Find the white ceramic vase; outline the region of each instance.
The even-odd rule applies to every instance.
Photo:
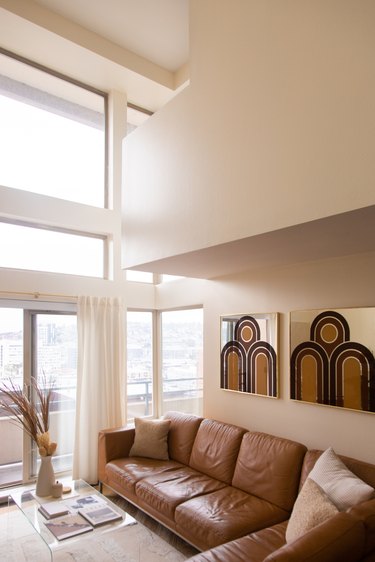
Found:
[[[36,495],[41,497],[50,496],[52,491],[52,487],[55,482],[55,478],[54,471],[52,463],[52,456],[50,455],[48,456],[41,456],[41,462],[37,478],[36,489]]]

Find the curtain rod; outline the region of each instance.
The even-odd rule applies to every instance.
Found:
[[[7,295],[10,296],[26,296],[31,297],[37,300],[40,298],[61,298],[73,300],[77,300],[79,296],[75,295],[68,295],[56,293],[45,293],[37,291],[32,292],[12,291],[0,291],[0,295],[3,296]]]

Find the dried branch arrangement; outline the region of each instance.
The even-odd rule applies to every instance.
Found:
[[[8,398],[10,402],[0,399],[0,407],[6,412],[9,417],[11,422],[23,428],[26,432],[36,443],[41,456],[51,456],[56,451],[57,443],[51,442],[49,432],[49,420],[50,404],[54,386],[50,384],[48,390],[44,390],[38,386],[37,382],[33,378],[32,383],[32,389],[36,392],[37,403],[32,402],[24,391],[11,380],[7,383],[3,383],[0,387],[0,392]]]

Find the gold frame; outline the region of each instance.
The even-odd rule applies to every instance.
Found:
[[[290,312],[290,398],[295,401],[363,412],[375,413],[375,360],[372,350],[375,345],[375,307],[304,310]]]
[[[271,398],[279,398],[278,334],[279,320],[279,313],[247,313],[243,314],[231,314],[220,316],[220,340],[221,344],[220,361],[220,389]]]

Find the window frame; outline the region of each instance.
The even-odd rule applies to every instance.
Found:
[[[129,307],[126,312],[148,312],[152,314],[152,329],[151,333],[152,341],[152,373],[153,395],[152,393],[153,414],[145,417],[148,418],[159,418],[163,412],[163,367],[162,362],[163,358],[162,343],[162,314],[165,312],[183,311],[200,309],[204,311],[203,305],[188,305],[190,306],[160,309]],[[126,366],[126,384],[128,384],[128,371]],[[132,424],[133,418],[128,417],[127,422]],[[202,391],[204,397],[204,387]]]
[[[110,277],[109,251],[110,241],[109,237],[95,233],[76,230],[67,228],[41,224],[30,221],[17,220],[13,220],[0,216],[0,223],[8,224],[13,226],[17,226],[52,232],[77,236],[84,238],[91,238],[101,240],[103,243],[102,268],[103,274],[102,276],[94,276],[86,275],[91,278],[108,280]],[[0,269],[13,269],[25,271],[40,271],[45,273],[49,273],[61,275],[76,275],[73,273],[48,271],[44,270],[32,270],[20,267],[11,267],[3,266],[0,261]],[[79,276],[85,276],[82,274],[76,274]]]

